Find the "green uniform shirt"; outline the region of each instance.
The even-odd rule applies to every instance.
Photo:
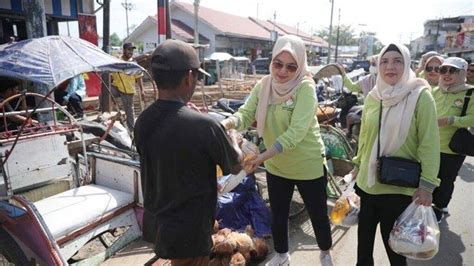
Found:
[[[430,191],[439,185],[438,173],[440,160],[439,149],[439,133],[437,125],[437,121],[435,103],[433,98],[429,91],[425,89],[420,93],[405,143],[401,146],[399,150],[389,155],[414,160],[420,162],[422,171],[420,185],[426,188]],[[375,140],[378,133],[379,108],[379,103],[372,96],[366,98],[363,112],[361,129],[359,141],[358,155],[353,160],[359,167],[357,178],[357,186],[367,193],[372,194],[401,194],[411,196],[416,189],[383,184],[376,181],[372,187],[368,188],[368,164],[373,145],[376,145]]]
[[[466,111],[466,115],[462,117],[460,116],[467,91],[463,91],[455,93],[450,92],[448,93],[444,92],[441,88],[435,87],[432,92],[434,98],[436,103],[437,113],[438,118],[453,116],[453,123],[449,125],[439,128],[440,140],[440,149],[442,153],[455,154],[449,147],[449,143],[453,135],[458,128],[474,127],[474,93],[471,97],[468,107]],[[470,87],[474,88],[474,86]]]
[[[315,179],[323,176],[323,163],[324,145],[320,133],[319,125],[315,116],[315,112],[317,103],[316,99],[314,86],[307,82],[302,82],[290,100],[280,104],[271,104],[268,106],[263,136],[264,143],[266,147],[270,147],[276,143],[282,148],[282,152],[269,159],[264,163],[267,170],[273,174],[290,179],[303,180]],[[255,120],[259,94],[262,88],[259,82],[253,89],[245,104],[235,113],[233,117],[239,131],[248,128]]]

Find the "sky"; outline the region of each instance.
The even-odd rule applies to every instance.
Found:
[[[390,42],[407,42],[423,35],[423,23],[427,20],[466,15],[474,15],[474,0],[348,0],[334,0],[333,27],[337,26],[339,9],[340,9],[340,24],[351,25],[357,35],[361,31],[375,32],[377,38],[381,40],[383,44]],[[318,31],[330,25],[331,4],[330,0],[207,0],[201,0],[200,5],[213,9],[245,17],[251,16],[263,19],[272,19],[276,11],[276,21],[299,28],[309,33]],[[116,33],[122,38],[126,37],[126,27],[125,10],[121,5],[126,1],[132,4],[133,8],[129,13],[129,25],[138,25],[148,16],[156,14],[157,0],[111,0],[111,33]],[[102,11],[98,11],[97,16],[98,35],[102,35]],[[70,31],[72,36],[77,36],[77,23],[70,23]],[[62,24],[60,28],[61,34],[67,34],[66,27]],[[193,0],[179,0],[183,2],[193,3]]]

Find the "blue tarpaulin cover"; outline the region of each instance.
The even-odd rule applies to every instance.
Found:
[[[120,59],[107,54],[91,43],[82,39],[63,36],[48,36],[40,38],[29,39],[9,44],[0,45],[0,76],[3,76],[45,84],[50,88],[54,88],[64,81],[82,73],[91,72],[124,72],[128,74],[137,74],[146,71],[134,62],[126,62]]]
[[[271,215],[269,210],[257,190],[254,175],[249,175],[244,178],[240,184],[230,192],[221,195],[218,199],[218,205],[216,218],[219,222],[220,228],[227,228],[238,231],[244,231],[247,225],[251,225],[257,237],[263,237],[271,234]]]

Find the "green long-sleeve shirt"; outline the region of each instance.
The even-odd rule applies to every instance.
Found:
[[[290,179],[307,180],[318,178],[323,176],[323,163],[324,145],[320,133],[319,125],[315,116],[315,111],[317,104],[314,86],[307,82],[304,82],[297,88],[295,93],[290,100],[280,104],[269,104],[267,112],[263,135],[263,140],[266,147],[277,146],[282,151],[264,163],[267,170],[273,174]],[[233,118],[238,130],[242,130],[248,128],[255,120],[259,94],[262,88],[259,82],[253,89],[245,104],[234,114]]]
[[[389,156],[400,157],[417,161],[421,163],[421,175],[420,186],[430,191],[439,185],[439,179],[437,178],[440,158],[439,153],[439,133],[437,125],[437,121],[435,103],[433,98],[429,91],[425,89],[420,94],[410,126],[406,141],[399,149]],[[379,103],[373,97],[369,96],[366,100],[363,112],[359,144],[358,155],[352,160],[359,168],[357,179],[357,185],[365,192],[371,194],[394,194],[413,195],[415,189],[383,184],[377,180],[372,187],[368,187],[368,165],[373,145],[376,145],[375,140],[378,133]]]
[[[474,127],[474,95],[472,95],[466,111],[466,115],[462,117],[460,116],[464,103],[464,99],[467,91],[463,91],[456,93],[446,93],[441,88],[437,87],[433,89],[432,93],[436,103],[438,118],[445,117],[452,117],[453,123],[440,128],[439,127],[440,141],[440,149],[442,153],[455,154],[449,147],[449,143],[453,135],[458,128],[463,128]],[[474,86],[470,87],[474,88]]]

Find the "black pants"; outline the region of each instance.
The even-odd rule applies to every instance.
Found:
[[[311,180],[293,180],[277,176],[272,174],[267,171],[267,178],[268,190],[272,214],[272,232],[275,252],[282,253],[288,252],[288,223],[290,204],[295,185],[297,186],[298,190],[301,195],[309,215],[315,234],[317,243],[320,249],[324,251],[330,249],[332,245],[332,239],[330,226],[327,207],[327,196],[326,192],[327,180],[326,174],[319,178]]]
[[[454,189],[454,184],[459,171],[462,166],[465,159],[465,155],[454,154],[450,154],[440,153],[440,167],[438,177],[441,181],[440,186],[435,189],[433,193],[433,202],[435,206],[439,208],[443,208],[447,207],[452,197]]]
[[[75,114],[79,116],[82,116],[84,112],[82,106],[81,107],[82,99],[78,94],[74,93],[72,93],[72,94],[69,98],[67,106],[68,110],[69,111],[73,114]],[[63,90],[57,89],[54,93],[55,101],[59,103],[61,105],[64,101],[63,97],[67,95],[67,92]]]
[[[389,247],[388,242],[390,233],[395,222],[400,215],[412,201],[412,197],[398,194],[372,195],[368,194],[356,187],[357,194],[361,197],[361,207],[359,215],[358,232],[357,261],[358,266],[374,266],[373,251],[374,243],[377,225],[380,223],[380,229],[385,249],[391,265],[396,266],[403,265],[407,265],[406,258],[403,256],[397,254]]]

